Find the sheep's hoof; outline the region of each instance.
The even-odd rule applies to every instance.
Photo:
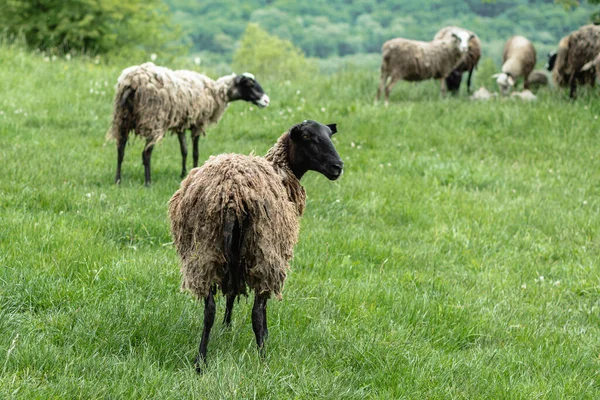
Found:
[[[195,370],[197,374],[202,375],[203,373],[203,371],[200,365],[200,363],[195,363]]]

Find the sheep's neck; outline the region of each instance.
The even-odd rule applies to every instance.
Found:
[[[306,171],[298,168],[294,166],[290,156],[291,145],[289,136],[286,132],[269,151],[265,157],[266,160],[272,163],[273,167],[282,178],[282,182],[288,193],[289,199],[297,206],[298,215],[302,215],[304,210],[306,197],[304,189],[300,183],[300,179]]]

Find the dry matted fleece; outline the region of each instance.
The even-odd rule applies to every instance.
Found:
[[[304,212],[306,196],[303,188],[288,166],[287,156],[290,143],[289,134],[285,133],[265,157],[250,156],[235,154],[225,154],[210,158],[202,167],[193,169],[169,202],[169,214],[174,241],[182,263],[182,290],[188,290],[198,298],[205,298],[214,284],[218,284],[223,289],[227,265],[224,246],[224,221],[227,214],[233,212],[244,231],[240,254],[241,266],[246,285],[257,293],[274,295],[280,298],[293,250],[298,238],[299,218]]]

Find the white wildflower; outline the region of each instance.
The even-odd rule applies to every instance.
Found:
[[[154,61],[152,62],[156,61],[157,58],[157,54],[155,53],[151,53],[150,57],[151,61]]]
[[[525,290],[527,287],[526,283],[524,283],[521,285],[521,289]]]
[[[197,56],[194,59],[194,64],[198,66],[201,64],[201,58]]]

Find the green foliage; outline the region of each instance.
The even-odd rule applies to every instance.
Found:
[[[49,61],[19,49],[0,47],[0,344],[0,399],[599,399],[600,335],[600,158],[598,154],[598,88],[571,102],[563,91],[543,91],[535,104],[506,99],[487,103],[458,98],[440,99],[438,83],[398,83],[389,108],[372,105],[378,79],[376,71],[353,71],[290,81],[261,81],[273,102],[264,110],[236,101],[200,143],[200,161],[224,152],[264,154],[284,130],[307,117],[339,126],[334,141],[345,164],[345,174],[334,183],[312,171],[302,179],[309,199],[283,300],[268,302],[269,336],[264,360],[257,355],[250,320],[252,300],[243,299],[235,305],[231,330],[221,328],[225,299],[217,295],[217,319],[211,335],[207,369],[201,377],[192,370],[202,325],[202,303],[179,291],[179,267],[166,216],[167,201],[180,185],[180,160],[178,139],[168,136],[156,146],[153,159],[153,187],[143,188],[142,140],[131,140],[126,150],[122,186],[113,185],[116,160],[115,142],[102,145],[111,115],[113,86],[124,65],[97,65],[78,59]]]
[[[256,24],[248,24],[247,28],[242,37],[240,44],[233,57],[233,67],[237,72],[247,71],[257,75],[258,77],[285,80],[296,79],[307,76],[316,71],[316,66],[304,57],[302,51],[297,48],[289,41],[270,35]]]
[[[5,34],[16,36],[23,35],[29,47],[61,53],[74,52],[82,52],[87,54],[122,53],[130,52],[134,50],[158,51],[173,50],[169,45],[179,34],[174,27],[168,10],[161,0],[8,0],[2,7],[0,15],[0,26],[4,26]]]
[[[405,0],[357,1],[338,0],[301,2],[285,0],[266,1],[262,0],[208,0],[199,2],[187,0],[164,0],[176,14],[176,20],[184,26],[184,30],[192,40],[195,51],[208,51],[227,54],[239,39],[248,21],[258,24],[269,33],[290,41],[303,50],[308,57],[325,58],[365,53],[379,53],[383,42],[394,37],[404,37],[429,41],[442,26],[458,25],[475,31],[483,41],[483,50],[486,55],[496,57],[496,53],[490,44],[498,42],[503,43],[511,36],[517,34],[525,35],[537,46],[555,47],[561,37],[589,22],[593,6],[585,4],[567,11],[552,0],[495,0],[491,1],[473,0],[427,0],[423,1]]]

